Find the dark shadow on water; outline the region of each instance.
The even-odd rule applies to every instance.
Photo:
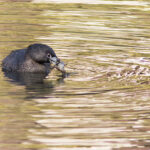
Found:
[[[47,80],[45,79],[47,75],[48,74],[40,73],[28,73],[10,72],[4,71],[4,75],[9,79],[8,81],[14,84],[14,87],[15,89],[15,85],[25,86],[25,99],[42,98],[46,97],[44,96],[48,96],[54,91],[54,87],[61,84],[65,84],[64,79],[66,76],[59,76],[59,78],[55,81]]]

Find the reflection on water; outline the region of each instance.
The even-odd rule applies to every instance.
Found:
[[[26,99],[33,98],[37,98],[39,96],[41,97],[47,93],[51,93],[52,92],[54,87],[52,83],[53,82],[44,82],[44,80],[46,76],[46,74],[30,73],[18,73],[8,72],[4,72],[5,76],[9,79],[12,79],[8,81],[10,81],[15,84],[22,85],[24,85],[26,88],[27,95]]]
[[[28,73],[14,72],[10,72],[4,71],[4,74],[7,79],[14,84],[25,86],[26,90],[26,99],[37,98],[42,97],[53,92],[53,91],[54,86],[65,83],[64,82],[64,77],[60,77],[56,80],[55,84],[51,81],[46,81],[47,75],[48,74],[42,73]]]
[[[131,65],[139,65],[143,67],[149,68],[149,61],[141,61],[143,57],[146,58],[150,57],[149,49],[150,33],[149,27],[150,21],[149,8],[149,0],[121,1],[104,1],[97,0],[91,1],[87,0],[70,2],[63,0],[62,1],[56,0],[8,0],[7,1],[0,0],[4,2],[0,4],[0,14],[1,18],[0,23],[0,63],[5,56],[9,54],[11,50],[23,48],[32,43],[38,42],[47,44],[53,47],[59,57],[67,64],[66,69],[70,74],[67,78],[62,78],[59,72],[53,70],[47,77],[45,74],[11,73],[0,71],[0,149],[9,150],[21,150],[25,149],[34,150],[98,150],[149,150],[150,146],[150,108],[149,77],[135,76],[131,78],[115,78],[111,79],[104,75],[114,72],[117,74],[120,70],[132,69]]]
[[[35,84],[42,84],[44,79],[46,76],[46,74],[40,73],[41,74],[35,73],[27,73],[13,72],[9,72],[5,71],[4,73],[6,77],[11,78],[9,79],[13,79],[11,80],[17,83],[20,83],[20,85],[28,85],[26,86],[30,85],[28,86],[32,85],[31,86]]]
[[[78,3],[82,4],[80,3],[87,4],[104,4],[113,5],[111,4],[116,5],[134,5],[134,6],[138,5],[142,6],[140,5],[145,5],[149,4],[148,2],[138,1],[129,1],[123,0],[125,1],[120,1],[114,0],[116,1],[101,0],[93,0],[95,1],[87,0],[81,0],[83,1],[77,0],[72,0],[68,2],[68,0],[34,0],[31,2],[36,3]]]

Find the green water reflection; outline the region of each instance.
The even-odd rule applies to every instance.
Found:
[[[0,72],[0,149],[9,150],[20,150],[24,149],[33,150],[80,150],[84,149],[89,150],[133,149],[146,150],[150,148],[150,106],[149,102],[150,98],[149,89],[149,77],[140,77],[134,76],[129,79],[111,79],[104,75],[110,72],[116,72],[120,69],[125,68],[133,64],[149,67],[149,64],[143,64],[138,60],[142,57],[149,57],[150,25],[150,9],[148,0],[133,1],[134,5],[123,0],[124,5],[119,5],[119,1],[104,1],[98,4],[77,3],[36,3],[36,0],[32,3],[30,0],[18,1],[8,0],[4,2],[0,1],[0,61],[13,50],[25,47],[32,43],[38,42],[47,44],[53,47],[59,57],[67,64],[66,70],[72,74],[65,79],[61,78],[59,72],[54,71],[46,78],[37,83],[30,82],[29,84],[12,80],[1,71]]]

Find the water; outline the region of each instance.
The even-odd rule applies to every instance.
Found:
[[[150,150],[150,103],[149,105],[150,96],[149,77],[136,77],[116,79],[109,78],[106,74],[112,72],[117,72],[121,69],[127,68],[133,65],[139,65],[143,67],[149,67],[149,63],[144,63],[139,60],[144,57],[150,57],[149,47],[150,37],[150,3],[148,0],[122,1],[115,1],[97,0],[93,1],[85,0],[79,4],[77,0],[66,4],[67,0],[23,0],[19,2],[19,0],[10,0],[4,1],[0,0],[0,31],[0,61],[9,54],[11,50],[27,47],[30,44],[39,42],[50,45],[61,59],[67,64],[66,69],[71,75],[66,78],[62,78],[60,73],[55,70],[49,76],[42,80],[41,76],[35,75],[29,80],[15,75],[15,80],[11,78],[10,74],[6,75],[0,70],[0,150],[22,150],[26,149],[31,150]]]

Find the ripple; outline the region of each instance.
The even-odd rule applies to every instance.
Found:
[[[44,3],[42,2],[47,3],[76,3],[91,4],[100,4],[115,5],[123,5],[134,6],[132,5],[137,6],[144,6],[150,4],[147,2],[131,1],[111,1],[97,0],[92,0],[94,1],[88,0],[81,0],[83,1],[79,0],[70,0],[72,1],[64,0],[34,0],[31,2],[36,3]]]

